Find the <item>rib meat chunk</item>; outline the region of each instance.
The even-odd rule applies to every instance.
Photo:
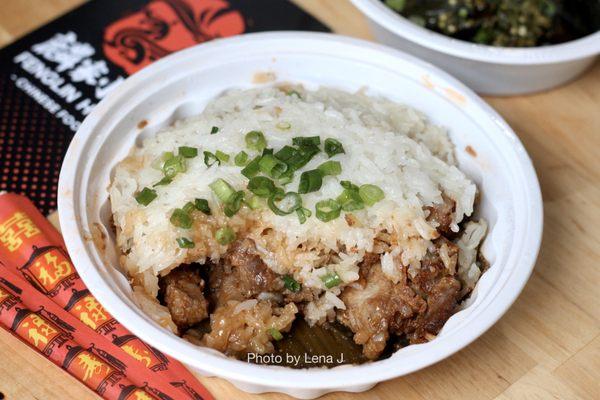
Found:
[[[370,266],[366,279],[362,282],[362,286],[348,286],[340,296],[346,306],[346,310],[340,310],[337,315],[338,321],[350,328],[354,333],[354,342],[363,345],[363,354],[370,359],[376,359],[385,348],[389,335],[390,324],[397,319],[402,320],[411,318],[425,311],[427,305],[420,297],[415,295],[414,291],[406,285],[400,284],[396,285],[383,274],[380,264]]]
[[[204,319],[208,317],[207,302],[203,294],[204,282],[199,273],[198,269],[190,266],[182,266],[172,271],[160,280],[160,285],[163,296],[164,302],[168,308],[174,322],[181,331],[200,322]]]
[[[269,301],[260,301],[253,299],[242,302],[232,300],[217,308],[211,316],[210,325],[212,330],[201,338],[202,344],[225,353],[230,356],[241,358],[250,353],[264,354],[274,352],[272,329],[281,333],[289,331],[298,309],[294,303],[289,303],[282,307],[278,307]]]
[[[456,205],[455,201],[444,195],[442,195],[443,203],[432,205],[424,208],[430,212],[430,213],[426,220],[429,222],[434,222],[438,225],[436,229],[440,234],[453,234],[450,228],[452,221]]]
[[[255,297],[261,293],[282,291],[283,282],[262,260],[257,252],[254,241],[250,239],[241,239],[232,244],[229,250],[220,263],[211,269],[209,280],[209,287],[212,299],[217,306],[224,304],[231,300],[241,301]]]
[[[356,285],[348,286],[342,293],[340,297],[346,306],[346,310],[338,310],[337,320],[349,328],[354,332],[354,342],[363,345],[363,354],[370,359],[376,359],[385,348],[390,334],[405,336],[412,343],[420,343],[428,340],[437,334],[447,320],[455,311],[460,299],[461,283],[455,278],[457,246],[442,237],[433,242],[432,247],[422,261],[421,266],[415,274],[408,273],[405,267],[401,266],[401,280],[395,284],[383,273],[380,264],[362,263],[361,268],[361,278]]]

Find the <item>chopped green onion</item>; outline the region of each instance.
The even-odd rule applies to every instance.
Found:
[[[269,155],[273,155],[274,151],[272,148],[264,148],[262,152],[262,156]]]
[[[275,192],[275,186],[274,182],[270,179],[266,177],[261,176],[257,176],[250,179],[247,187],[251,192],[260,197],[266,198]]]
[[[306,171],[301,174],[298,192],[304,194],[316,191],[320,189],[322,185],[322,179],[323,175],[321,171],[317,169],[311,170]]]
[[[182,208],[182,210],[189,214],[196,209],[195,204],[191,202],[187,202]]]
[[[178,156],[174,156],[165,161],[162,169],[165,176],[166,177],[171,179],[179,173],[181,172],[185,172],[187,168],[185,158],[179,154]]]
[[[259,173],[260,169],[259,165],[260,159],[263,157],[259,156],[258,156],[248,163],[246,167],[241,170],[241,174],[248,178],[251,178],[255,176]]]
[[[230,155],[219,150],[217,150],[215,154],[215,155],[220,162],[224,162],[225,163],[229,161],[230,157]]]
[[[278,182],[282,185],[286,185],[292,182],[293,180],[293,170],[289,170],[280,176]]]
[[[193,158],[197,156],[198,154],[198,149],[194,147],[182,146],[178,148],[178,154],[186,158]]]
[[[301,98],[301,96],[299,92],[295,90],[288,90],[286,93],[286,95],[290,96],[294,95],[298,97],[299,98]]]
[[[234,241],[236,237],[235,232],[229,227],[224,227],[218,229],[215,234],[215,237],[218,243],[222,245],[226,245]]]
[[[296,293],[300,291],[301,287],[301,284],[294,279],[291,275],[284,275],[282,279],[283,279],[285,288],[286,288],[292,292]]]
[[[335,219],[339,217],[341,212],[341,205],[336,201],[332,199],[326,199],[328,200],[323,200],[316,203],[315,207],[316,213],[316,217],[323,222],[327,222]]]
[[[154,160],[152,164],[151,163],[152,168],[160,170],[162,170],[165,161],[166,161],[174,156],[174,152],[163,152],[160,157]]]
[[[157,194],[155,190],[144,187],[139,193],[135,195],[136,202],[144,206],[146,206],[152,202],[157,196]]]
[[[220,166],[221,162],[218,157],[214,154],[208,151],[203,151],[204,157],[204,161],[205,165],[209,168],[216,163]]]
[[[295,171],[300,169],[308,163],[316,154],[320,152],[319,148],[315,146],[304,146],[306,147],[301,147],[293,154],[287,160],[288,168]]]
[[[248,154],[244,151],[240,151],[234,158],[234,162],[236,166],[241,167],[246,166],[248,162]]]
[[[289,192],[282,196],[281,193],[276,193],[270,196],[268,200],[268,204],[270,209],[277,215],[282,216],[288,215],[302,206],[302,200],[299,194],[294,192]],[[276,204],[277,201],[280,204]]]
[[[343,282],[342,281],[338,274],[334,272],[335,273],[329,273],[320,277],[320,278],[328,289],[338,285]]]
[[[284,162],[286,162],[298,152],[298,150],[293,147],[287,145],[274,154],[275,157]]]
[[[255,210],[263,207],[263,202],[261,198],[257,196],[251,196],[249,199],[245,200],[245,203],[250,209]]]
[[[281,130],[287,130],[291,128],[291,124],[288,122],[283,121],[276,124],[276,127]]]
[[[364,184],[359,189],[359,195],[366,205],[371,206],[385,198],[385,195],[382,189],[375,185],[369,184]]]
[[[194,202],[194,205],[196,209],[202,212],[207,215],[211,215],[211,212],[208,201],[205,199],[200,198],[196,198]]]
[[[239,191],[231,195],[228,200],[225,204],[224,208],[224,212],[227,217],[231,217],[237,213],[240,210],[245,194],[243,191]]]
[[[312,215],[312,213],[309,209],[302,207],[296,210],[296,212],[297,216],[299,220],[300,224],[304,224],[308,218]]]
[[[260,171],[269,176],[276,179],[280,177],[288,168],[287,163],[283,162],[278,159],[273,155],[269,154],[264,154],[259,161],[259,167]]]
[[[210,134],[212,134],[210,135],[215,134],[219,132],[219,128],[217,126],[213,126],[211,129]]]
[[[344,180],[340,182],[340,185],[345,189],[358,191],[359,190],[359,186],[352,184],[350,181]]]
[[[341,174],[342,170],[341,163],[337,161],[330,161],[332,160],[322,163],[317,169],[325,176],[329,175],[334,176]]]
[[[182,209],[175,209],[172,214],[170,218],[170,222],[175,226],[180,228],[187,229],[191,228],[192,224],[192,219],[189,214]]]
[[[359,210],[364,208],[364,203],[358,192],[358,188],[356,189],[346,189],[338,196],[336,200],[341,206],[343,210],[348,212],[353,211]]]
[[[171,178],[163,177],[160,181],[154,184],[153,183],[153,187],[159,186],[171,184],[172,180]]]
[[[321,141],[319,136],[313,136],[311,137],[295,137],[292,139],[293,145],[300,147],[317,147],[319,146]]]
[[[177,238],[176,241],[178,244],[180,248],[193,248],[195,247],[195,243],[191,240],[187,238],[183,237],[179,238]]]
[[[248,148],[257,151],[261,151],[266,148],[267,142],[265,138],[263,133],[259,131],[252,131],[247,133],[245,137],[245,141]]]
[[[211,189],[222,203],[226,203],[230,201],[231,196],[237,192],[231,187],[231,185],[224,180],[220,178],[209,185]]]
[[[328,157],[332,157],[337,154],[344,153],[345,153],[345,151],[342,145],[338,140],[330,138],[329,138],[325,140],[324,145],[324,149],[328,156]]]
[[[270,328],[269,330],[269,334],[277,341],[282,340],[283,338],[283,336],[279,330],[275,328]]]

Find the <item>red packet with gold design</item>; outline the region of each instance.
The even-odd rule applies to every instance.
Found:
[[[207,399],[213,398],[208,392],[183,365],[142,341],[130,332],[106,311],[85,286],[77,273],[66,252],[63,240],[60,234],[26,197],[10,193],[0,194],[0,262],[5,268],[27,280],[29,284],[88,327],[120,348],[137,361],[138,365],[148,369],[167,380],[183,394],[178,398]]]
[[[174,387],[165,382],[161,384],[171,393],[166,392],[154,381],[149,385],[152,377],[150,371],[139,368],[133,363],[127,364],[129,356],[123,351],[91,331],[86,326],[35,290],[24,280],[5,268],[0,268],[0,324],[24,342],[106,399],[177,399],[179,394]]]

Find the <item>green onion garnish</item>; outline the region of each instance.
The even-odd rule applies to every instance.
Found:
[[[153,187],[159,186],[171,184],[172,180],[171,178],[163,177],[160,181],[154,184],[153,183]]]
[[[302,200],[299,194],[294,192],[289,192],[282,196],[281,193],[276,193],[270,196],[268,200],[268,204],[270,209],[277,215],[282,216],[288,215],[302,206]]]
[[[338,140],[330,138],[329,138],[325,140],[324,145],[324,149],[328,156],[332,157],[337,154],[344,153],[345,153],[345,151],[342,145]]]
[[[286,185],[292,182],[293,180],[293,170],[288,169],[285,173],[280,176],[278,180],[279,184],[284,185]]]
[[[162,170],[165,161],[173,157],[174,156],[173,152],[163,152],[160,157],[157,158],[152,162],[151,167],[158,170]]]
[[[227,203],[231,197],[231,196],[235,194],[236,192],[230,184],[223,179],[219,178],[210,184],[209,186],[211,189],[222,203]]]
[[[236,237],[235,232],[229,227],[224,227],[218,229],[215,234],[215,237],[218,243],[222,245],[226,245],[234,241]]]
[[[325,176],[329,175],[334,176],[341,174],[342,170],[341,163],[337,161],[330,161],[332,160],[322,163],[317,169]]]
[[[211,215],[211,212],[208,201],[205,199],[200,198],[196,198],[194,202],[194,205],[196,209],[202,212],[207,215]]]
[[[185,172],[187,168],[185,159],[182,155],[178,155],[172,157],[165,161],[163,165],[163,172],[166,177],[171,179],[179,173],[181,172]]]
[[[212,134],[210,135],[215,134],[219,132],[219,128],[217,126],[213,126],[211,129],[210,134]]]
[[[280,177],[288,168],[286,163],[278,159],[274,155],[266,154],[261,157],[258,164],[260,171],[269,176],[276,179]]]
[[[295,95],[296,96],[299,98],[301,98],[301,96],[299,92],[295,90],[288,90],[286,93],[286,95],[291,96]]]
[[[183,211],[189,214],[196,209],[195,204],[191,202],[187,202],[182,208]]]
[[[385,195],[382,189],[375,185],[369,184],[364,184],[359,189],[359,195],[366,205],[371,206],[385,198]]]
[[[209,168],[216,163],[217,163],[219,166],[221,162],[218,157],[214,154],[208,151],[203,151],[204,157],[204,161],[205,165]]]
[[[215,155],[219,161],[225,163],[229,161],[230,157],[230,155],[219,150],[217,150],[215,154]]]
[[[359,186],[352,184],[350,181],[344,180],[340,182],[340,185],[345,189],[358,191],[359,190]]]
[[[193,158],[197,156],[198,154],[198,149],[194,147],[182,146],[178,148],[178,154],[186,158]]]
[[[259,164],[261,157],[262,156],[258,156],[248,163],[246,167],[241,170],[241,174],[248,178],[251,178],[257,175],[260,171]]]
[[[248,154],[244,151],[240,151],[234,158],[234,162],[236,166],[241,167],[246,166],[248,162]]]
[[[283,121],[276,124],[276,127],[281,130],[287,130],[291,128],[291,124],[288,122]]]
[[[364,203],[358,192],[358,188],[354,189],[346,189],[338,196],[336,200],[341,206],[343,210],[348,212],[353,211],[359,210],[364,208]]]
[[[338,274],[334,272],[335,273],[329,273],[320,277],[320,278],[328,289],[338,285],[343,282],[342,281]]]
[[[179,208],[174,210],[170,218],[170,222],[175,226],[180,228],[187,229],[191,228],[192,224],[192,219],[188,213],[182,209]]]
[[[140,191],[140,192],[135,195],[135,198],[138,203],[144,206],[146,206],[152,202],[157,196],[157,194],[155,190],[145,187]]]
[[[335,219],[339,217],[341,212],[341,206],[336,200],[328,199],[317,202],[315,206],[316,213],[316,217],[323,222],[327,222]]]
[[[321,171],[317,169],[311,170],[306,171],[301,174],[298,192],[304,194],[316,191],[320,189],[322,185],[322,179],[323,175]]]
[[[295,293],[300,291],[301,289],[301,284],[294,279],[291,275],[284,275],[282,279],[283,279],[285,288]]]
[[[255,210],[263,207],[263,201],[257,196],[253,196],[246,200],[245,199],[245,204],[253,210]]]
[[[251,192],[260,197],[266,198],[275,192],[275,186],[274,182],[270,179],[266,177],[261,176],[257,176],[250,179],[247,187]]]
[[[300,224],[304,224],[308,218],[312,215],[312,213],[309,209],[301,207],[302,208],[297,209],[296,212],[297,216],[299,220]]]
[[[273,338],[274,340],[278,341],[283,339],[283,336],[279,330],[275,328],[271,328],[269,329],[269,333]]]
[[[237,213],[240,209],[246,193],[242,191],[238,191],[231,195],[224,207],[224,212],[227,217],[231,217]]]
[[[191,240],[187,238],[183,237],[179,238],[177,238],[176,241],[178,244],[180,248],[193,248],[195,247],[195,243]]]
[[[289,159],[293,157],[298,151],[298,150],[291,146],[287,145],[274,154],[275,157],[282,161],[287,163]]]
[[[266,147],[267,143],[263,133],[259,131],[251,131],[246,134],[245,139],[246,144],[249,149],[261,152]]]
[[[321,141],[319,136],[313,136],[311,137],[295,137],[292,139],[293,145],[300,147],[317,147],[319,146]]]

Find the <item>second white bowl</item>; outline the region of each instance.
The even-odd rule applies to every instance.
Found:
[[[479,93],[491,95],[513,95],[529,93],[545,90],[565,83],[575,78],[593,64],[600,50],[600,31],[583,38],[563,44],[531,48],[503,48],[476,44],[448,37],[416,25],[389,8],[380,0],[351,0],[367,17],[375,38],[380,42],[405,51],[426,60],[451,73]]]

